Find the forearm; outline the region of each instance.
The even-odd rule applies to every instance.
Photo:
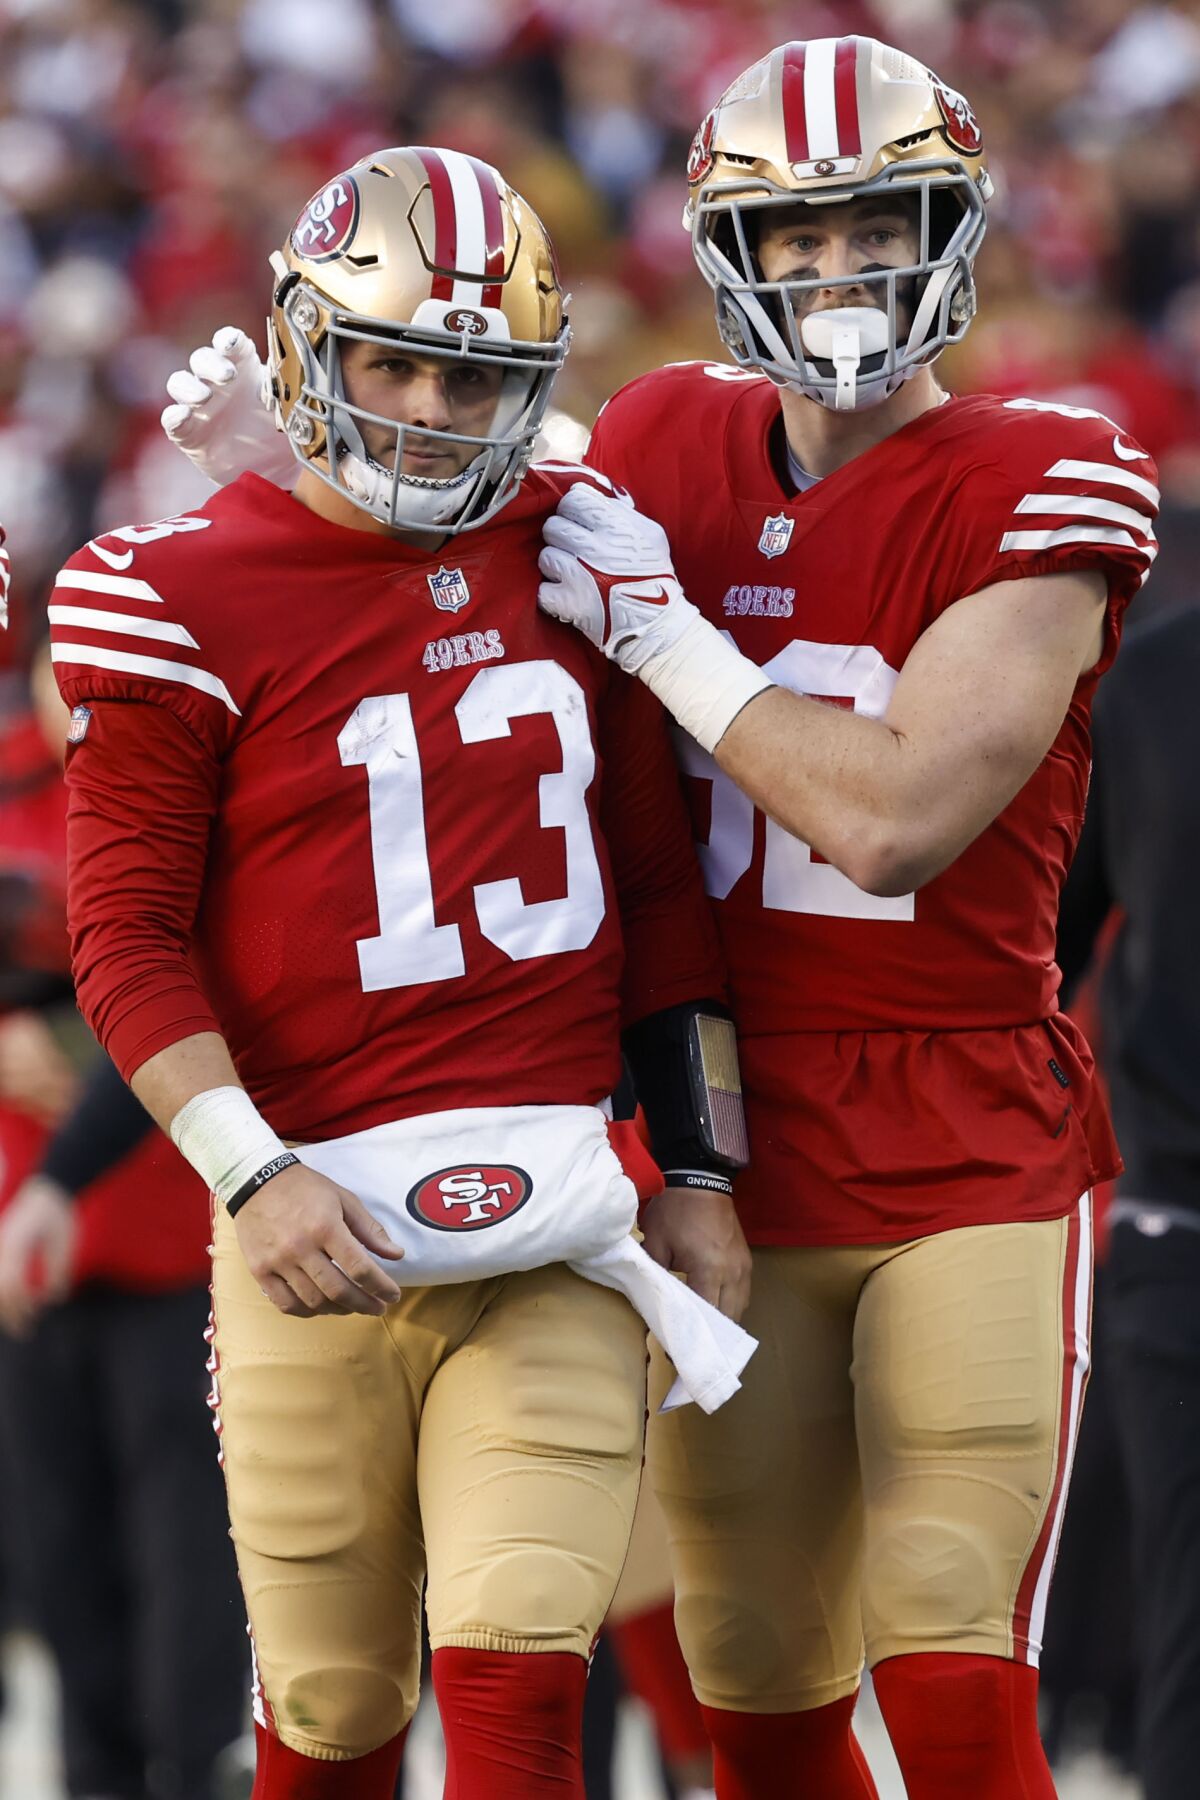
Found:
[[[983,784],[935,750],[932,754],[887,722],[775,687],[752,701],[730,725],[713,753],[720,768],[765,812],[789,832],[805,841],[864,890],[884,894],[906,893],[928,881],[955,859],[1017,790],[1036,764],[1013,766],[1005,794],[998,796],[994,779]]]
[[[214,1089],[241,1086],[229,1051],[222,1037],[214,1032],[200,1032],[183,1038],[149,1057],[131,1076],[129,1085],[140,1102],[162,1128],[169,1133],[172,1121],[185,1104],[201,1094]]]
[[[890,896],[915,890],[945,869],[1010,802],[1041,763],[1063,725],[1079,675],[1095,663],[1102,639],[1105,583],[1093,573],[1030,578],[997,585],[949,606],[917,640],[896,680],[882,719],[779,689],[757,696],[729,723],[714,752],[720,767],[786,829],[804,840],[864,890]]]
[[[132,1090],[212,1191],[233,1212],[274,1176],[298,1161],[259,1112],[240,1083],[225,1041],[215,1032],[203,1032],[182,1039],[149,1057],[131,1076]]]

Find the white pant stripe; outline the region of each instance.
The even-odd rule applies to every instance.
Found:
[[[1092,1269],[1092,1197],[1089,1191],[1079,1201],[1079,1250],[1075,1273],[1073,1300],[1075,1362],[1071,1375],[1071,1392],[1066,1443],[1060,1451],[1063,1470],[1051,1532],[1047,1541],[1032,1600],[1029,1629],[1028,1662],[1036,1668],[1040,1656],[1049,1589],[1064,1518],[1081,1415],[1085,1382],[1090,1363],[1090,1300]]]

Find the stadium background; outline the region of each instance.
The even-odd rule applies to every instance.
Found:
[[[492,160],[545,218],[557,245],[576,336],[556,401],[586,426],[620,383],[661,362],[719,356],[709,300],[680,225],[685,151],[696,124],[728,79],[775,42],[862,31],[902,45],[967,94],[983,126],[998,190],[978,267],[982,315],[941,367],[954,389],[1020,393],[1101,408],[1150,448],[1163,473],[1162,555],[1139,611],[1193,604],[1200,549],[1200,4],[1140,5],[1133,0],[830,0],[335,0],[0,0],[0,509],[13,559],[13,625],[0,647],[0,760],[27,706],[27,676],[57,564],[85,538],[120,523],[161,517],[198,503],[208,489],[158,433],[165,377],[222,323],[239,323],[261,340],[269,284],[265,258],[314,188],[366,150],[396,141],[445,144]],[[1099,1569],[1091,1582],[1113,1595],[1109,1618],[1065,1625],[1057,1673],[1076,1757],[1073,1794],[1136,1793],[1100,1773],[1105,1703],[1119,1714],[1131,1674],[1118,1655],[1074,1653],[1071,1644],[1129,1646],[1122,1573]],[[5,1800],[55,1795],[46,1683],[25,1653],[10,1684]],[[1078,1492],[1073,1510],[1120,1511],[1104,1458],[1094,1492]],[[1058,1594],[1063,1614],[1080,1603],[1068,1587]]]

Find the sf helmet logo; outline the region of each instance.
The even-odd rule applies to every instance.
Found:
[[[434,1172],[413,1186],[407,1197],[407,1211],[420,1223],[442,1231],[474,1231],[495,1225],[512,1216],[525,1204],[532,1191],[532,1180],[525,1171],[512,1165],[474,1167],[459,1165]]]
[[[478,312],[465,308],[459,308],[445,316],[445,325],[447,330],[462,335],[477,336],[486,334],[488,327],[487,322]]]
[[[945,134],[952,145],[965,154],[976,155],[982,150],[983,140],[981,129],[969,104],[961,94],[941,82],[935,82],[935,89],[938,105],[944,121]]]
[[[342,254],[353,239],[359,219],[360,199],[357,183],[351,175],[345,173],[329,183],[310,200],[298,218],[291,234],[291,243],[296,254],[310,262],[324,262]]]

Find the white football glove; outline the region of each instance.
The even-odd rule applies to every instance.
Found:
[[[238,328],[225,326],[216,331],[211,344],[197,348],[190,356],[190,369],[174,371],[165,385],[173,403],[163,410],[160,421],[168,438],[210,481],[222,486],[249,470],[290,490],[301,467],[267,407],[266,370],[251,340]]]
[[[657,522],[637,512],[628,496],[611,496],[582,481],[572,485],[544,526],[545,545],[538,563],[547,580],[538,591],[543,610],[581,630],[598,649],[629,673],[636,674],[649,657],[670,647],[698,613],[683,593],[675,575],[667,536]]]
[[[5,534],[2,526],[0,529],[0,628],[6,629],[8,624],[8,599],[10,583],[10,566],[8,553],[4,546]]]
[[[666,533],[657,522],[637,512],[628,496],[604,494],[586,482],[574,483],[545,524],[539,567],[546,579],[539,585],[539,606],[554,617],[580,630],[602,653],[628,673],[638,676],[695,740],[711,752],[744,705],[773,683],[705,618],[685,596],[675,574]]]

